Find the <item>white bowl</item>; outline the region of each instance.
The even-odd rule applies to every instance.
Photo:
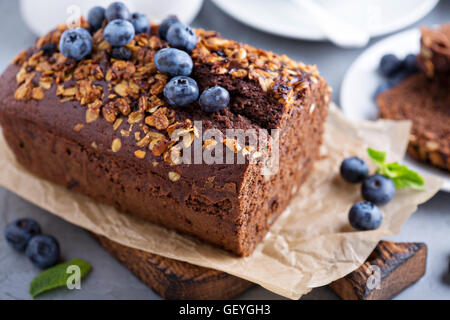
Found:
[[[90,8],[96,5],[107,7],[113,0],[99,0],[95,1],[89,0],[77,0],[76,2],[72,0],[20,0],[20,7],[23,19],[27,25],[36,35],[41,36],[47,33],[61,23],[68,22],[80,15],[86,15]],[[163,19],[169,15],[177,15],[180,20],[188,24],[195,18],[202,6],[203,0],[192,0],[188,1],[180,0],[122,0],[129,8],[131,12],[138,11],[142,13],[147,14],[153,23],[158,23]]]

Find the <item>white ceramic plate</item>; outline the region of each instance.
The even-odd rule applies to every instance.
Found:
[[[314,0],[330,11],[350,22],[368,31],[371,36],[383,35],[403,28],[419,20],[434,8],[439,0],[319,0]],[[292,38],[322,41],[326,38],[313,19],[299,12],[298,8],[289,0],[213,0],[214,3],[226,13],[245,24],[266,32]]]
[[[355,120],[365,119],[374,120],[378,118],[378,109],[373,99],[373,95],[378,85],[383,80],[376,71],[380,60],[383,55],[387,53],[393,53],[402,58],[409,53],[417,53],[419,50],[420,32],[417,28],[396,34],[376,43],[361,54],[355,61],[349,69],[344,78],[341,89],[340,96],[341,107],[348,118]],[[450,174],[444,171],[427,164],[423,164],[413,159],[407,155],[404,163],[420,172],[427,174],[432,174],[441,177],[446,181],[442,189],[450,193]]]

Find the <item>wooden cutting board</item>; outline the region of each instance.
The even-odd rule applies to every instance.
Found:
[[[122,263],[155,292],[165,299],[188,299],[211,300],[231,299],[241,294],[254,285],[250,282],[222,272],[163,257],[121,245],[104,237],[95,235],[99,242],[111,255]],[[427,246],[423,243],[401,243],[381,241],[365,263],[358,269],[343,278],[332,283],[328,286],[343,299],[350,300],[376,300],[392,298],[404,289],[420,279],[425,273],[426,266]]]

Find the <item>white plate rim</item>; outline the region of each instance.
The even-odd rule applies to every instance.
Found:
[[[229,5],[224,4],[227,0],[212,0],[213,3],[224,12],[231,17],[252,28],[263,31],[267,33],[288,38],[315,41],[328,41],[324,35],[317,35],[322,32],[308,33],[310,32],[298,33],[293,33],[277,29],[273,29],[249,19],[249,15],[242,11],[238,10],[231,10]],[[419,6],[410,11],[408,15],[390,24],[381,27],[376,30],[371,32],[370,36],[375,37],[391,33],[406,27],[421,19],[431,11],[439,2],[439,0],[424,0],[421,6]]]
[[[344,114],[351,120],[360,120],[362,119],[367,120],[366,118],[362,118],[358,115],[355,115],[352,111],[352,92],[354,92],[354,79],[358,77],[358,71],[361,70],[360,65],[367,65],[365,62],[369,57],[379,52],[384,47],[390,47],[387,44],[393,43],[398,39],[406,37],[411,38],[417,38],[417,47],[419,46],[418,42],[420,35],[420,30],[416,28],[413,28],[396,34],[377,42],[362,52],[349,68],[344,76],[341,87],[340,94],[340,106]],[[417,170],[426,174],[437,176],[445,181],[440,191],[450,192],[450,177],[445,177],[444,175],[445,171],[436,168],[431,165],[422,163],[413,159],[408,155],[406,155],[404,160],[406,164],[414,166]],[[376,72],[372,68],[370,72]],[[388,51],[384,51],[384,53],[388,53]]]

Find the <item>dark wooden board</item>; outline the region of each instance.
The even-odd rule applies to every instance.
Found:
[[[106,250],[130,270],[142,281],[160,296],[166,299],[196,299],[200,300],[217,299],[230,299],[236,297],[252,287],[252,283],[223,272],[197,266],[187,263],[167,258],[124,246],[101,236],[95,236]],[[425,244],[419,243],[398,243],[381,241],[365,264],[355,271],[343,278],[331,284],[330,287],[343,299],[387,299],[397,294],[405,288],[418,280],[425,273],[426,257],[427,249]],[[371,285],[367,286],[369,277],[374,276],[373,269],[379,270],[380,280],[380,289],[370,290]],[[373,284],[373,280],[368,282]]]
[[[359,268],[345,277],[330,284],[329,287],[339,295],[342,299],[351,300],[380,300],[392,298],[404,289],[417,281],[424,275],[426,268],[427,246],[423,243],[401,243],[381,241],[365,263]]]

